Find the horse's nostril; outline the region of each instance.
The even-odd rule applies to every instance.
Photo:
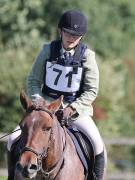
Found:
[[[23,171],[23,166],[18,162],[17,161],[16,168],[17,170],[21,172]]]
[[[37,170],[38,169],[37,165],[33,164],[30,164],[32,165],[28,168],[31,170]]]

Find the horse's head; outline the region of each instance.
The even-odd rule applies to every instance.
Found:
[[[21,172],[23,176],[31,178],[36,176],[38,171],[42,168],[42,158],[46,158],[47,155],[48,157],[48,152],[50,144],[53,127],[56,126],[56,121],[54,121],[55,117],[54,113],[58,110],[62,102],[63,97],[61,97],[50,104],[48,104],[45,100],[40,98],[40,100],[38,99],[33,103],[26,95],[23,91],[20,95],[20,100],[22,105],[26,111],[26,112],[23,119],[22,119],[20,123],[20,127],[22,131],[22,133],[21,137],[24,144],[25,144],[21,152],[19,161],[17,164],[17,169]]]

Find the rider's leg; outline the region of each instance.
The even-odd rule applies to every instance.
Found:
[[[97,178],[97,180],[103,180],[103,177],[106,166],[107,161],[107,157],[106,152],[103,141],[97,128],[94,122],[90,116],[80,116],[76,119],[78,120],[73,121],[73,125],[77,126],[78,130],[82,131],[85,135],[89,138],[93,145],[95,153],[95,157],[94,172]]]
[[[8,166],[8,180],[14,180],[14,174],[15,162],[13,154],[15,153],[13,153],[14,149],[12,148],[14,143],[18,140],[21,134],[21,130],[20,130],[18,131],[17,131],[13,133],[9,136],[7,145],[8,153],[7,151]],[[16,130],[20,128],[18,125],[15,129]]]

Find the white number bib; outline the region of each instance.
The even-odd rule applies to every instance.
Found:
[[[51,62],[47,62],[46,67],[46,77],[45,82],[46,80],[46,85],[50,88],[54,89],[55,90],[66,92],[75,92],[79,90],[80,86],[80,84],[82,76],[82,67],[78,67],[78,70],[76,75],[73,71],[73,67],[68,67],[57,64],[52,64]]]

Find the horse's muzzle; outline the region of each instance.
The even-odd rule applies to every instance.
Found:
[[[38,171],[38,165],[33,164],[29,163],[28,165],[24,167],[18,162],[16,165],[16,170],[20,173],[21,173],[23,177],[27,178],[31,178],[30,179],[36,176]]]

